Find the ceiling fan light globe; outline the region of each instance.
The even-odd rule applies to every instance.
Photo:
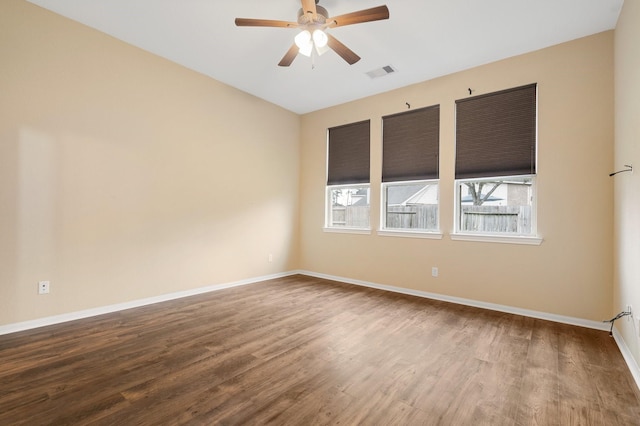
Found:
[[[325,32],[321,30],[318,29],[313,32],[313,40],[317,48],[322,48],[326,46],[328,42],[328,38]]]
[[[313,46],[313,44],[310,40],[306,45],[299,47],[299,53],[305,56],[310,57],[312,52]]]
[[[329,49],[330,48],[326,45],[321,47],[317,45],[315,45],[315,48],[318,55],[320,56],[327,52]]]
[[[305,48],[306,46],[311,44],[311,33],[307,30],[303,30],[295,36],[294,40],[296,45],[301,49]]]

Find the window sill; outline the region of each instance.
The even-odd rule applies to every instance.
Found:
[[[371,233],[371,229],[357,228],[348,228],[328,227],[323,227],[323,232],[332,233],[356,234],[361,234],[370,235]]]
[[[380,229],[376,231],[379,236],[392,237],[416,238],[431,239],[435,239],[439,240],[443,238],[443,234],[439,232],[431,231],[416,231],[414,230],[410,231]]]
[[[543,242],[543,237],[525,236],[497,235],[484,234],[450,233],[451,240],[458,241],[492,242],[493,243],[519,244],[524,245],[539,245]]]

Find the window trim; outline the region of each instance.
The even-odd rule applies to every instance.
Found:
[[[385,229],[377,229],[377,235],[384,237],[392,237],[413,238],[432,239],[437,240],[441,240],[443,237],[443,233],[439,231],[418,231],[414,230],[410,231],[405,231],[398,229],[393,229],[389,230]]]
[[[454,179],[454,227],[453,231],[450,235],[452,240],[495,242],[521,244],[529,244],[540,245],[542,241],[542,237],[538,235],[537,226],[537,174],[532,174],[528,175],[501,176],[493,177],[487,177],[468,179]],[[461,184],[465,182],[491,182],[497,180],[515,180],[525,178],[531,178],[532,182],[531,207],[531,234],[503,233],[498,233],[466,231],[460,231],[460,225],[461,203],[460,197],[461,193],[460,188]]]
[[[346,227],[342,228],[334,227],[323,227],[323,232],[330,233],[354,234],[371,235],[371,228],[352,228]]]
[[[451,240],[456,241],[486,242],[493,243],[501,243],[527,245],[541,245],[544,239],[540,236],[510,235],[489,234],[485,233],[481,234],[459,233],[451,233],[450,236]]]

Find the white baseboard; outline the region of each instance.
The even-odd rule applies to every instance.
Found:
[[[297,274],[297,270],[281,273],[247,279],[238,281],[208,286],[141,299],[117,304],[63,314],[5,325],[0,325],[0,335],[8,334],[66,322],[100,315],[148,305],[215,291],[254,283],[262,281],[284,277]]]
[[[622,336],[614,326],[613,331],[613,336],[624,358],[639,389],[640,389],[640,368],[637,363]]]
[[[357,285],[410,295],[447,302],[491,310],[519,315],[561,323],[601,330],[608,330],[607,324],[601,322],[565,316],[520,308],[451,296],[415,290],[352,279],[307,271],[299,271],[299,274]]]
[[[308,271],[300,270],[298,274],[373,288],[388,291],[458,304],[492,310],[561,323],[599,330],[608,331],[610,326],[607,323],[554,314],[497,304],[427,292],[380,284]],[[621,335],[614,329],[613,336],[634,379],[640,390],[640,369],[634,358]]]

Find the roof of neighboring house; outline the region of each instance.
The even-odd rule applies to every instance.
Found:
[[[417,183],[413,184],[402,185],[391,187],[394,189],[387,192],[387,205],[396,206],[402,205],[431,204],[437,204],[438,200],[438,185],[432,184]]]
[[[364,206],[368,205],[368,199],[367,195],[368,189],[364,188],[359,188],[358,191],[353,194],[352,193],[352,198],[357,198],[356,202],[352,203],[353,206]]]
[[[433,204],[437,203],[437,185],[420,183],[394,186],[387,193],[387,205],[393,205],[391,206],[418,204]],[[367,189],[363,188],[352,194],[352,198],[358,200],[352,203],[353,206],[362,206],[367,205]]]
[[[404,204],[411,198],[424,188],[424,184],[411,184],[407,185],[389,187],[387,193],[387,205],[400,205]]]
[[[432,184],[425,185],[417,192],[403,203],[404,205],[423,204],[438,204],[438,185]]]

